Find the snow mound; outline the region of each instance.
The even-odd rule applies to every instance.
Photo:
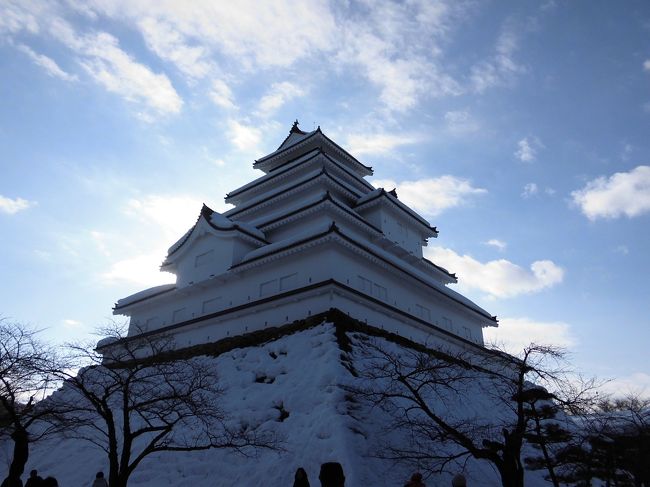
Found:
[[[159,487],[189,485],[194,487],[235,486],[290,486],[297,467],[306,468],[312,486],[319,485],[318,475],[321,463],[333,461],[342,463],[348,486],[402,486],[414,470],[377,457],[387,441],[398,439],[400,432],[390,429],[387,414],[379,408],[371,408],[356,400],[348,390],[362,380],[354,372],[365,365],[360,344],[369,337],[359,332],[347,332],[345,345],[338,342],[335,324],[323,323],[256,346],[234,349],[215,357],[203,357],[214,367],[225,390],[220,405],[230,418],[246,426],[277,434],[282,440],[282,451],[259,450],[249,457],[228,450],[153,454],[146,458],[132,475],[128,485],[135,487]],[[55,438],[32,445],[26,472],[36,468],[42,476],[54,475],[62,486],[89,486],[98,470],[108,472],[106,453],[96,446],[76,439]],[[466,471],[471,485],[500,486],[497,475],[486,463],[470,461]],[[445,474],[427,480],[427,485],[449,486],[451,475]],[[380,338],[371,338],[392,351],[401,351],[401,346]],[[12,445],[6,441],[0,448],[6,458],[10,458]],[[488,411],[482,400],[475,407]],[[536,481],[526,485],[542,485]]]

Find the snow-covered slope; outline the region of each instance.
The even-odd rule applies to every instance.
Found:
[[[163,453],[149,456],[132,475],[129,485],[140,487],[190,486],[291,486],[296,468],[303,466],[308,473],[312,485],[317,487],[319,467],[323,462],[336,461],[343,465],[347,486],[402,486],[413,470],[378,458],[374,455],[383,448],[382,442],[389,441],[402,433],[388,430],[388,418],[381,409],[366,407],[351,399],[345,387],[361,381],[350,370],[363,366],[363,359],[359,352],[360,332],[349,333],[351,350],[344,351],[337,340],[336,327],[328,322],[258,345],[231,350],[216,357],[206,357],[216,368],[225,391],[221,406],[233,419],[267,431],[274,431],[284,439],[282,452],[260,451],[252,458],[224,450],[184,453]],[[90,484],[97,470],[108,471],[105,453],[95,446],[82,441],[59,438],[33,445],[26,471],[36,467],[42,475],[55,475],[62,487],[79,487]],[[469,462],[466,473],[472,481],[470,485],[499,486],[498,477],[489,465],[481,462]],[[450,485],[450,475],[440,475],[426,480],[429,487]],[[379,338],[372,338],[396,352],[400,346]],[[10,445],[1,446],[6,458],[10,452]]]

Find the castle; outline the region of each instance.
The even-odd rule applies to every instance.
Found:
[[[275,151],[255,161],[254,167],[263,171],[265,175],[228,193],[224,200],[235,207],[221,214],[204,205],[196,222],[170,249],[160,269],[176,275],[176,283],[154,287],[119,300],[114,307],[114,314],[130,316],[128,337],[171,333],[178,348],[198,345],[289,323],[335,309],[361,322],[372,323],[387,331],[426,345],[441,347],[483,347],[483,327],[497,326],[497,319],[465,297],[446,286],[457,281],[455,275],[423,257],[422,247],[439,233],[420,215],[400,201],[396,192],[373,187],[365,178],[374,172],[325,135],[320,128],[310,132],[301,131],[296,121],[286,138]]]

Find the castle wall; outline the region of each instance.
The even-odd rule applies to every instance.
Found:
[[[356,253],[338,244],[329,243],[249,269],[216,277],[144,302],[133,308],[129,335],[161,329],[193,319],[239,307],[236,313],[218,318],[220,338],[247,331],[246,327],[278,325],[329,309],[334,303],[320,297],[295,296],[287,302],[279,301],[267,305],[264,300],[332,279],[358,292],[357,298],[344,300],[339,305],[354,313],[354,317],[363,320],[368,307],[364,302],[364,296],[388,307],[477,343],[483,343],[482,326],[486,323],[472,312],[443,295],[395,270],[391,271],[379,263],[362,258]],[[186,339],[195,342],[201,338],[191,332]],[[184,335],[185,331],[180,326],[173,333]],[[210,324],[204,323],[192,327],[211,328]],[[205,337],[215,338],[215,334],[205,332]],[[250,317],[241,322],[244,316]]]

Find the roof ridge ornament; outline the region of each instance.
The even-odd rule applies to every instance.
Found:
[[[290,135],[292,133],[296,133],[302,135],[307,134],[307,132],[302,131],[299,127],[299,121],[296,119],[293,124],[290,131]]]

